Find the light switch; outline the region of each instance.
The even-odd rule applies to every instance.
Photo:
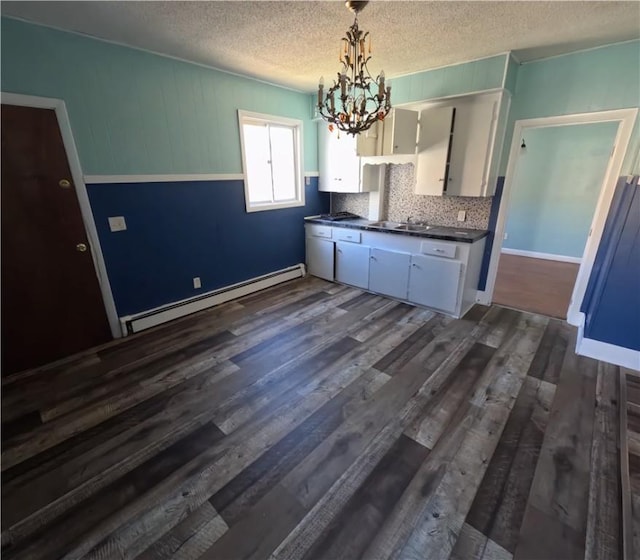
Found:
[[[466,212],[465,210],[461,210],[459,211],[458,212],[457,221],[464,222],[466,219]]]
[[[124,216],[117,216],[115,217],[110,217],[108,218],[110,230],[112,232],[123,231],[127,229],[127,228]]]

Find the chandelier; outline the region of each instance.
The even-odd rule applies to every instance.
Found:
[[[344,3],[349,10],[355,14],[355,20],[340,42],[339,60],[342,64],[342,68],[332,86],[325,93],[323,77],[319,81],[317,106],[321,117],[330,123],[329,128],[333,129],[334,124],[338,129],[354,136],[369,129],[374,123],[385,118],[391,109],[390,97],[392,88],[387,84],[385,90],[385,76],[382,70],[375,80],[368,71],[367,64],[371,58],[371,40],[369,32],[364,32],[358,28],[358,14],[366,5],[368,1],[348,1]]]

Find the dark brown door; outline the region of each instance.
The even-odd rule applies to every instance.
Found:
[[[1,111],[1,310],[1,336],[2,374],[6,375],[47,363],[110,340],[111,334],[91,253],[56,116],[54,110],[3,105]]]

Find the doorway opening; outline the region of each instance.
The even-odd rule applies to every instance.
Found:
[[[579,309],[593,264],[608,211],[638,110],[619,110],[516,121],[503,193],[498,214],[494,244],[487,279],[487,291],[494,303],[565,319],[577,327],[583,319]]]
[[[616,122],[576,124],[564,126],[530,128],[522,134],[521,146],[511,192],[493,300],[497,304],[566,320],[570,301],[599,196],[613,149],[618,126]]]

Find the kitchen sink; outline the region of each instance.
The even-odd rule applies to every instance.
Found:
[[[369,224],[370,227],[374,227],[386,229],[392,229],[398,231],[406,231],[421,232],[426,231],[435,227],[422,224],[411,223],[407,223],[388,221],[379,221],[377,222],[373,222]]]
[[[400,231],[409,231],[420,232],[429,230],[433,228],[433,226],[424,225],[418,224],[403,224],[393,228]]]
[[[399,222],[385,221],[380,221],[376,222],[373,222],[369,224],[370,227],[374,227],[388,229],[394,229],[401,225]]]

